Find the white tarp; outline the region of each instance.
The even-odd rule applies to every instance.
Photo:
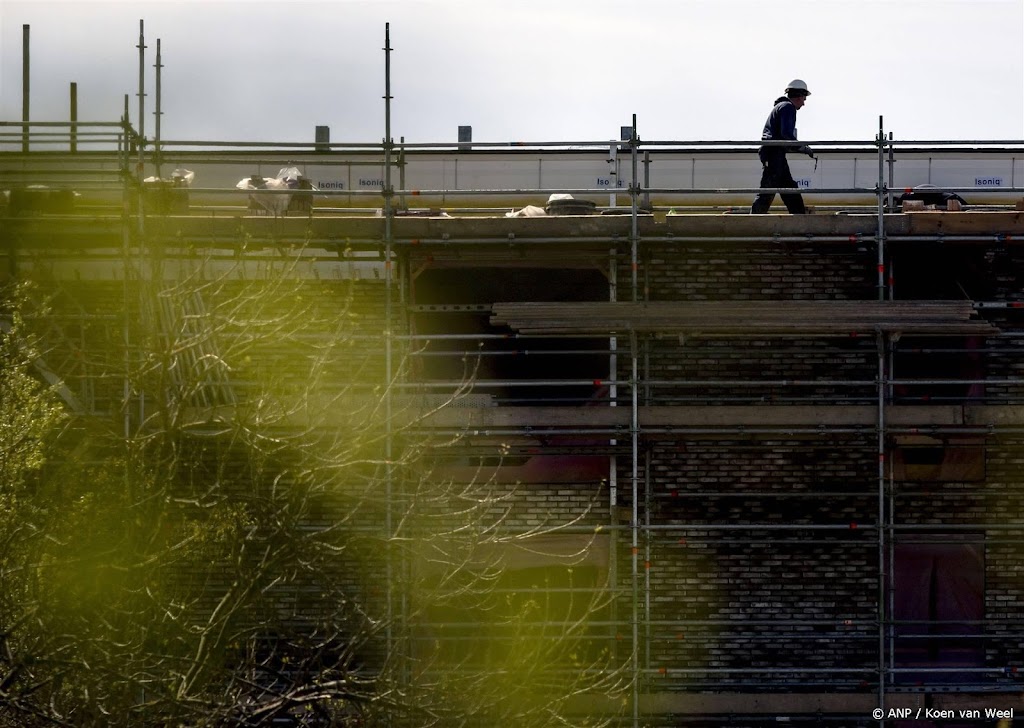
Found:
[[[281,169],[275,178],[264,178],[256,175],[240,180],[235,188],[254,191],[250,196],[250,200],[258,207],[275,216],[283,215],[287,211],[292,198],[291,194],[283,194],[283,190],[300,189],[303,176],[297,167],[287,167]],[[316,191],[316,187],[310,184],[308,188]]]

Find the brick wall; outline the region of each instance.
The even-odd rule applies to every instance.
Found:
[[[643,442],[639,513],[656,527],[642,534],[637,559],[638,611],[651,624],[640,626],[646,689],[656,692],[730,686],[760,688],[789,683],[812,689],[864,690],[876,681],[879,583],[877,446],[873,432],[860,435],[825,435],[803,439],[757,439],[726,434],[699,439]],[[877,359],[874,337],[843,340],[651,340],[640,353],[646,377],[669,382],[649,387],[651,403],[784,404],[790,402],[832,404],[874,402]],[[1024,448],[1019,440],[988,438],[986,449],[986,482],[895,482],[891,488],[900,543],[914,534],[941,541],[944,533],[983,540],[986,626],[985,665],[1010,667],[1024,658],[1020,605],[1024,598],[1019,531],[985,529],[984,524],[1018,524],[1024,481]],[[650,300],[712,300],[875,299],[874,251],[831,247],[788,249],[784,246],[706,247],[644,242],[640,278]],[[970,287],[988,280],[976,300],[1019,301],[1021,272],[1018,250],[970,251]],[[980,377],[1009,378],[1021,376],[1018,309],[992,309],[984,315],[1010,334],[972,343],[984,364]],[[706,386],[699,381],[708,379],[866,381],[862,386]],[[1019,400],[1020,384],[994,382],[984,388],[989,403],[1012,403]],[[616,554],[621,585],[631,584],[632,556],[627,537]],[[626,593],[618,604],[619,614],[629,615],[635,601]],[[945,339],[933,345],[969,350],[963,339]],[[911,257],[901,257],[899,274],[912,279]],[[993,676],[964,675],[963,682],[992,680]],[[794,526],[786,529],[747,528],[765,524]],[[619,481],[628,484],[630,472],[620,466]],[[967,366],[946,376],[972,376]],[[629,281],[629,270],[621,267],[618,281]],[[898,375],[914,375],[905,362]],[[1012,666],[1001,681],[1014,681]],[[951,277],[962,267],[946,266]]]
[[[698,246],[657,242],[643,245],[641,280],[652,300],[683,301],[712,300],[730,301],[763,300],[849,300],[872,299],[877,295],[872,252],[852,246],[813,247],[778,245]],[[689,339],[665,338],[647,342],[643,352],[646,377],[652,380],[781,380],[806,379],[873,381],[877,371],[877,357],[873,337],[841,339]],[[703,385],[660,384],[649,389],[654,400],[677,404],[714,402],[745,403],[784,402],[826,396],[836,399],[834,386],[802,387],[765,385],[754,387],[711,387]],[[864,385],[837,390],[847,399],[871,400],[874,387]],[[629,281],[628,270],[620,268],[619,281]],[[620,299],[628,298],[628,291],[620,290]]]
[[[874,251],[854,246],[801,246],[786,244],[720,244],[700,245],[644,241],[641,252],[641,279],[648,289],[648,300],[813,300],[870,299],[877,297]],[[619,268],[619,282],[630,281],[628,260]],[[620,299],[628,301],[628,295],[620,295]]]
[[[726,683],[767,685],[798,677],[782,671],[806,670],[802,678],[856,686],[861,679],[828,670],[870,666],[876,652],[870,625],[875,618],[878,571],[876,534],[877,492],[872,441],[857,437],[827,444],[817,440],[708,440],[653,443],[645,453],[650,475],[649,487],[640,494],[655,526],[641,544],[639,579],[650,581],[652,626],[646,634],[652,690]],[[620,551],[620,572],[625,580],[631,566],[629,556]]]

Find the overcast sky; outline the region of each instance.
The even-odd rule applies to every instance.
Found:
[[[385,22],[390,23],[391,48],[392,136],[412,142],[456,141],[458,125],[472,125],[474,141],[567,141],[613,139],[636,113],[640,137],[649,140],[756,140],[771,104],[792,78],[804,78],[813,93],[798,119],[801,140],[872,139],[882,114],[886,128],[902,139],[1024,139],[1024,0],[269,0],[69,0],[0,0],[0,120],[21,120],[22,25],[31,25],[31,118],[60,121],[68,117],[70,82],[77,82],[80,120],[117,120],[129,93],[131,118],[137,124],[139,20],[146,21],[146,134],[153,132],[155,54],[158,37],[162,48],[162,138],[184,140],[312,141],[315,125],[329,125],[333,142],[378,142],[384,136]]]

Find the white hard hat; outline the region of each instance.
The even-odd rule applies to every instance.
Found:
[[[795,91],[802,92],[803,95],[811,95],[805,82],[800,79],[794,79],[786,86],[785,92]]]

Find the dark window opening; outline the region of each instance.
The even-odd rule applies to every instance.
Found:
[[[929,441],[924,443],[914,441],[902,443],[898,441],[893,451],[893,479],[898,482],[980,482],[986,479],[986,450],[984,442],[977,439],[961,438],[946,442],[938,441],[934,438],[920,438]]]
[[[932,466],[941,464],[945,454],[944,448],[940,447],[910,447],[903,450],[904,461],[907,466],[926,465]]]
[[[983,399],[985,395],[984,383],[979,382],[986,377],[985,363],[981,351],[984,347],[984,338],[972,336],[968,337],[906,337],[900,341],[895,351],[892,376],[898,383],[894,388],[894,399],[897,403],[908,404],[960,402]]]
[[[964,681],[963,669],[984,666],[984,650],[981,622],[984,616],[985,564],[983,537],[977,534],[933,534],[912,539],[906,537],[894,547],[893,582],[895,634],[895,683],[905,685],[920,685],[958,683]]]
[[[905,246],[892,252],[891,263],[893,275],[894,298],[904,300],[971,300],[978,301],[991,300],[994,290],[990,264],[986,257],[987,251],[981,246],[939,246],[930,244],[925,251],[918,246]]]
[[[582,405],[607,398],[607,388],[601,383],[609,378],[608,338],[577,339],[533,337],[519,338],[508,327],[491,325],[489,304],[510,301],[608,301],[608,282],[603,274],[595,270],[510,268],[475,268],[471,271],[458,269],[427,269],[416,278],[413,288],[412,330],[419,336],[438,335],[427,343],[419,342],[421,350],[414,355],[416,375],[426,381],[458,381],[472,376],[477,394],[492,396],[496,404],[515,405],[548,404]],[[586,384],[557,384],[564,380],[575,380]],[[473,339],[473,334],[503,337]],[[443,338],[450,334],[459,334],[460,338]]]
[[[897,401],[908,403],[978,399],[984,396],[984,386],[963,381],[985,379],[985,364],[979,351],[985,347],[982,337],[905,337],[897,347],[893,374],[896,379],[922,379],[932,383],[897,385],[894,392]],[[991,262],[982,246],[943,246],[929,245],[926,249],[911,245],[892,251],[893,297],[898,300],[961,300],[982,301],[993,300],[996,292]]]

